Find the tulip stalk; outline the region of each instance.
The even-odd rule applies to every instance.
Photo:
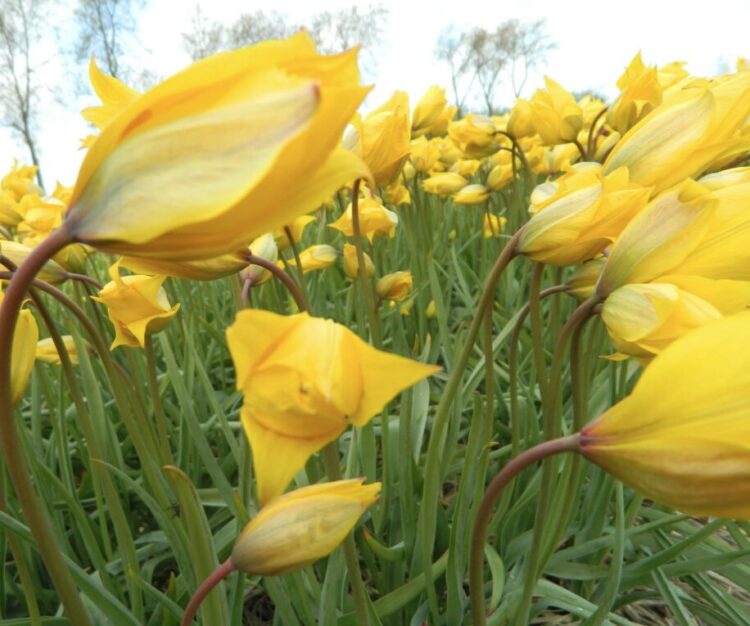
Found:
[[[181,622],[181,626],[189,626],[191,625],[200,606],[207,595],[227,576],[237,570],[231,558],[229,558],[217,567],[200,585],[189,602],[186,608]]]
[[[485,282],[471,325],[462,345],[461,351],[452,368],[436,410],[425,461],[423,500],[420,517],[421,551],[427,592],[431,610],[436,619],[439,614],[437,600],[432,582],[433,576],[431,555],[434,543],[436,528],[435,509],[437,505],[441,480],[440,466],[445,434],[453,402],[460,385],[486,312],[494,300],[496,287],[500,277],[507,266],[516,255],[516,247],[523,231],[523,226],[509,240],[501,252]]]
[[[579,448],[580,436],[576,434],[544,442],[527,450],[510,461],[495,477],[486,490],[475,519],[470,548],[469,565],[469,592],[474,626],[485,626],[486,622],[483,576],[484,547],[487,540],[488,528],[494,506],[506,486],[523,470],[539,461],[561,453],[577,452]]]
[[[31,476],[16,427],[11,399],[11,384],[10,375],[13,334],[23,300],[36,274],[54,254],[72,242],[73,238],[65,228],[60,228],[37,246],[13,275],[0,308],[0,441],[11,480],[25,517],[67,616],[73,624],[84,626],[91,626],[91,619],[81,600],[73,581],[73,577],[63,558],[61,548],[56,538],[49,518],[32,483]]]

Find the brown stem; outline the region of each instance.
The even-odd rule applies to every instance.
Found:
[[[93,278],[84,274],[74,273],[67,273],[67,278],[71,280],[76,280],[85,283],[94,287],[98,290],[102,290],[103,286],[100,282]]]
[[[207,595],[228,575],[236,569],[230,557],[216,568],[201,584],[195,592],[188,604],[182,619],[181,626],[189,626],[191,625],[200,605]]]
[[[470,599],[474,626],[485,626],[486,622],[483,579],[484,547],[487,540],[488,527],[495,503],[510,481],[527,467],[543,459],[561,453],[579,451],[580,435],[576,434],[541,443],[527,450],[507,463],[491,482],[486,491],[477,513],[472,536],[470,550],[469,579]]]
[[[303,294],[297,285],[291,277],[274,263],[263,258],[250,253],[244,255],[246,261],[250,264],[256,265],[268,270],[271,274],[282,282],[294,299],[297,306],[300,311],[310,311]]]

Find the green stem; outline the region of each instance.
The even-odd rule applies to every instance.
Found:
[[[359,202],[359,190],[361,185],[362,179],[358,179],[353,183],[351,208],[352,210],[352,222],[353,236],[358,265],[357,279],[362,293],[365,299],[367,315],[369,319],[371,338],[371,342],[377,349],[382,346],[380,323],[371,286],[369,283],[366,271],[364,252],[362,245],[358,206]]]
[[[350,576],[352,594],[358,626],[370,626],[367,593],[362,580],[362,575],[356,548],[353,532],[349,532],[343,544],[344,556]],[[322,451],[324,463],[330,481],[337,481],[342,479],[336,442],[334,441],[325,446]]]
[[[147,334],[145,340],[144,348],[147,362],[149,385],[154,413],[154,418],[156,422],[157,435],[162,458],[161,462],[166,465],[173,465],[174,461],[171,450],[169,436],[166,428],[167,420],[161,401],[154,353],[153,342],[151,334]]]
[[[64,561],[60,546],[55,536],[47,513],[35,490],[16,428],[11,400],[11,383],[10,378],[12,342],[16,323],[24,297],[35,275],[56,252],[73,242],[72,236],[63,228],[59,228],[34,249],[11,279],[0,310],[0,440],[11,480],[25,517],[67,616],[75,626],[92,626],[91,619],[81,600],[70,570]]]
[[[515,256],[517,243],[523,231],[522,227],[508,242],[500,254],[487,278],[470,327],[460,352],[441,395],[433,423],[425,461],[423,497],[420,515],[421,555],[427,593],[431,610],[435,619],[439,618],[437,599],[433,585],[432,556],[436,530],[436,518],[434,513],[437,506],[441,481],[441,465],[445,434],[449,419],[451,407],[462,380],[486,311],[494,300],[497,283],[504,270]]]
[[[470,547],[469,582],[469,592],[474,626],[485,626],[486,622],[483,577],[484,547],[487,541],[488,527],[496,501],[510,481],[523,470],[538,461],[560,453],[579,451],[579,435],[576,434],[542,443],[524,452],[510,461],[495,477],[487,488],[476,517]]]

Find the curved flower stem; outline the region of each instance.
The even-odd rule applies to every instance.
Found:
[[[90,617],[82,602],[70,571],[64,561],[62,553],[48,516],[35,490],[16,428],[11,400],[11,386],[10,375],[13,334],[24,297],[35,275],[56,252],[73,242],[73,238],[65,228],[59,228],[31,252],[19,269],[14,272],[0,309],[0,440],[11,480],[25,517],[67,616],[73,625],[88,626],[92,624]]]
[[[344,541],[343,546],[345,560],[349,571],[352,594],[358,626],[370,626],[369,612],[367,606],[368,598],[362,579],[362,575],[353,532],[350,532]],[[334,441],[324,447],[322,453],[327,475],[331,481],[337,481],[342,479],[336,442]]]
[[[576,138],[573,142],[576,146],[580,154],[583,161],[586,161],[588,157],[586,150]]]
[[[269,271],[273,276],[281,281],[290,293],[295,301],[297,308],[301,311],[309,311],[309,307],[306,299],[303,293],[293,279],[284,271],[275,264],[259,256],[250,253],[245,255],[245,260],[250,264],[256,265]]]
[[[469,592],[474,626],[485,626],[486,622],[483,582],[483,554],[486,541],[488,528],[495,502],[509,482],[523,470],[538,461],[559,453],[579,451],[579,435],[576,434],[545,442],[527,450],[510,461],[495,477],[488,487],[479,508],[475,522],[471,541],[469,563]]]
[[[438,612],[437,599],[433,585],[432,554],[436,530],[436,518],[434,513],[437,506],[442,475],[440,468],[446,430],[453,402],[462,380],[486,311],[491,305],[494,299],[496,286],[504,270],[515,256],[517,243],[523,231],[522,226],[508,242],[500,254],[487,278],[470,327],[461,347],[461,351],[453,365],[436,410],[425,461],[423,495],[420,516],[421,554],[427,593],[433,615],[437,620]]]
[[[362,238],[359,219],[359,190],[363,179],[356,179],[353,185],[352,192],[352,222],[353,236],[358,266],[357,278],[362,295],[365,299],[367,314],[369,321],[372,344],[378,349],[382,346],[380,326],[380,322],[373,295],[366,273],[365,259],[361,239]]]
[[[528,301],[518,313],[509,341],[509,355],[508,360],[509,376],[510,418],[512,438],[512,456],[518,455],[520,449],[521,434],[520,429],[521,421],[518,414],[518,352],[520,335],[532,305]],[[541,300],[552,295],[564,292],[568,288],[564,285],[557,285],[539,292],[537,300]]]
[[[84,274],[74,273],[67,273],[66,277],[70,280],[74,280],[85,283],[97,289],[98,290],[102,290],[103,286],[100,282],[93,278],[89,276]]]
[[[181,626],[191,626],[200,605],[207,595],[228,575],[236,569],[230,557],[216,568],[201,584],[193,595],[186,608],[181,622]]]
[[[295,262],[297,274],[297,279],[300,290],[306,303],[309,302],[307,287],[298,247],[295,239],[290,227],[285,225],[284,230],[285,234],[290,244]],[[309,310],[309,305],[305,307]]]

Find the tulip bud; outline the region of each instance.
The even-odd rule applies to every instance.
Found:
[[[687,334],[665,350],[646,368],[631,395],[607,411],[581,431],[580,450],[591,461],[647,497],[694,515],[749,519],[750,515],[750,406],[747,399],[750,386],[750,313],[743,312],[710,323]]]
[[[324,244],[310,246],[302,251],[299,256],[301,267],[303,272],[325,269],[331,266],[335,261],[338,256],[338,251],[332,246]],[[296,260],[289,260],[290,265],[296,265]]]
[[[518,139],[533,135],[536,131],[532,122],[532,113],[530,103],[526,100],[518,97],[511,111],[507,124],[507,132],[514,137]]]
[[[488,199],[490,193],[490,189],[480,184],[471,184],[461,189],[452,196],[453,203],[467,205],[480,204],[484,202]]]
[[[359,266],[357,254],[355,245],[345,244],[343,251],[343,263],[344,271],[347,277],[353,280],[355,280],[359,274]],[[367,253],[363,252],[365,267],[365,273],[367,277],[373,276],[375,271],[374,265],[372,260]]]
[[[485,213],[483,220],[483,238],[487,239],[497,237],[502,233],[506,223],[507,223],[507,219],[493,214],[489,214]]]
[[[286,573],[303,567],[326,556],[338,547],[368,507],[376,501],[381,487],[380,483],[362,485],[363,479],[352,479],[320,484],[301,488],[275,498],[264,505],[257,514],[245,527],[237,540],[231,555],[232,564],[239,570],[252,575],[273,575]]]
[[[445,196],[456,193],[467,185],[466,179],[456,173],[450,172],[446,172],[434,175],[424,180],[422,184],[425,191],[436,195]]]
[[[369,196],[361,199],[358,204],[359,228],[362,235],[366,236],[371,243],[375,236],[383,236],[394,237],[396,228],[399,222],[397,214],[384,207],[378,199]],[[329,227],[336,229],[348,236],[354,236],[352,205],[350,204],[338,220],[330,224]]]
[[[278,249],[273,234],[267,233],[253,241],[250,246],[250,252],[255,256],[263,259],[272,263],[276,263],[278,256]],[[258,265],[250,264],[245,267],[240,273],[242,279],[248,281],[253,285],[261,284],[270,278],[270,271]]]
[[[382,276],[376,283],[376,293],[380,298],[397,302],[404,300],[413,292],[413,285],[411,272],[407,271],[399,271]]]
[[[36,354],[36,359],[43,362],[55,365],[60,365],[61,361],[60,356],[54,343],[50,337],[37,341]],[[64,335],[61,338],[71,361],[72,365],[78,365],[79,361],[76,345],[72,335]]]
[[[429,87],[425,93],[415,106],[413,111],[411,128],[412,136],[416,138],[427,134],[434,125],[438,123],[447,106],[447,101],[444,89],[434,85]]]

